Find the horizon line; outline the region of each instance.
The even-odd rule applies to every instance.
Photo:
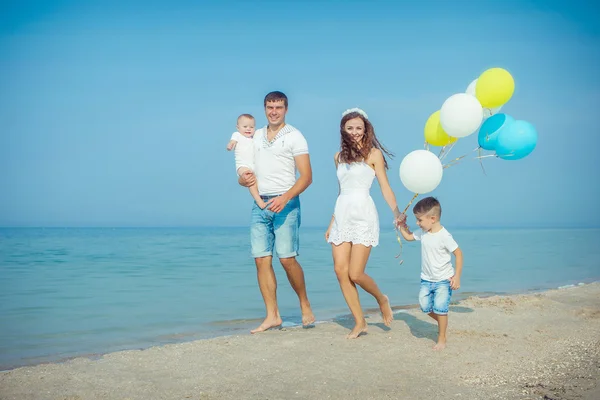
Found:
[[[7,225],[0,225],[0,229],[205,229],[209,228],[214,229],[249,229],[250,225],[17,225],[13,226]],[[573,225],[461,225],[455,225],[452,229],[600,229],[600,225],[589,225],[585,226]],[[327,229],[326,225],[307,225],[300,228],[319,229]],[[383,232],[388,230],[380,229]]]

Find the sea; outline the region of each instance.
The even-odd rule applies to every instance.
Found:
[[[264,318],[264,305],[257,286],[255,266],[250,254],[248,228],[0,228],[0,370],[48,362],[57,362],[79,356],[94,357],[111,352],[228,335],[245,335]],[[460,290],[455,292],[453,302],[472,295],[484,296],[534,292],[600,281],[600,229],[458,229],[450,231],[464,252],[464,266]],[[400,248],[395,231],[381,231],[379,246],[373,249],[366,269],[397,308],[416,305],[420,276],[420,247],[416,242],[403,243],[401,256],[397,258]],[[302,227],[301,232],[301,252],[298,259],[304,269],[308,294],[318,323],[349,317],[349,313],[339,288],[333,269],[330,246],[324,240],[325,228]],[[275,261],[274,266],[278,282],[278,300],[285,327],[300,326],[301,318],[297,297],[291,288],[279,263]],[[375,300],[361,289],[361,301],[366,311],[378,309]]]

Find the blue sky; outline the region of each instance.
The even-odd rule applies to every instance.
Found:
[[[538,147],[529,157],[518,161],[485,159],[486,177],[473,157],[447,170],[435,193],[444,207],[444,224],[457,226],[600,226],[597,107],[600,103],[600,22],[598,8],[583,1],[416,1],[238,1],[205,1],[96,1],[3,1],[0,6],[0,226],[247,226],[252,201],[246,189],[237,186],[233,156],[224,149],[239,113],[254,113],[260,126],[266,123],[261,101],[267,92],[280,89],[291,98],[287,121],[301,130],[309,142],[315,182],[302,197],[304,226],[322,226],[328,224],[338,190],[332,158],[339,144],[340,112],[356,105],[367,111],[381,141],[397,155],[390,163],[389,178],[401,207],[413,196],[400,183],[398,169],[403,156],[423,146],[424,121],[452,94],[465,91],[468,84],[488,67],[506,67],[516,79],[516,92],[502,111],[535,124],[539,135]],[[372,191],[383,224],[392,217],[375,183]],[[475,135],[460,140],[451,155],[459,156],[477,147]]]

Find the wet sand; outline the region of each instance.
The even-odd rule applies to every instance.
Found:
[[[527,295],[470,297],[451,307],[447,349],[440,352],[432,351],[438,331],[432,320],[417,309],[398,310],[390,330],[381,323],[381,317],[376,315],[369,317],[369,333],[355,340],[344,339],[352,324],[347,320],[321,324],[309,329],[289,328],[252,335],[239,335],[108,354],[98,359],[78,358],[66,362],[25,367],[0,373],[0,399],[36,400],[139,399],[433,399],[444,398],[473,399],[600,399],[600,283]]]

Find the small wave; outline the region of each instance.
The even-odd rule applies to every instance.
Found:
[[[564,289],[571,288],[579,286],[583,286],[587,284],[584,284],[586,283],[580,282],[576,284],[571,284],[560,286],[558,288],[559,290]]]
[[[558,289],[563,289],[575,287],[575,285],[574,284],[571,284],[567,285],[559,286]]]

